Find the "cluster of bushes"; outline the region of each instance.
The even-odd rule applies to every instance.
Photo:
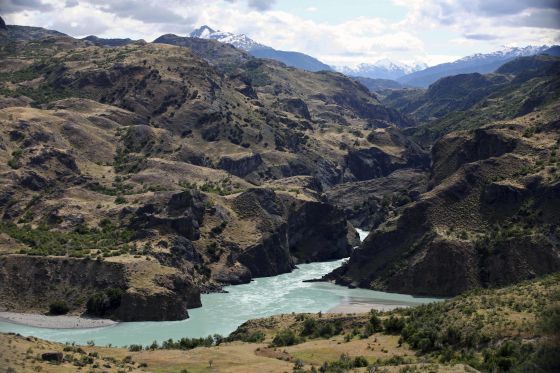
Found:
[[[362,336],[366,338],[374,333],[381,332],[392,335],[399,335],[404,328],[406,324],[405,318],[393,315],[383,320],[379,316],[379,312],[375,310],[371,310],[369,316],[368,324],[365,327]]]
[[[353,358],[348,355],[349,354],[343,353],[338,360],[330,362],[324,362],[320,368],[319,367],[319,372],[324,373],[334,373],[343,372],[347,371],[351,369],[358,368],[368,367],[369,363],[365,357],[361,356],[357,356]],[[313,368],[311,371],[313,372]]]
[[[110,288],[100,292],[96,293],[88,299],[86,306],[86,312],[91,315],[100,317],[104,317],[109,315],[117,309],[121,305],[121,301],[123,293],[123,290],[116,288]]]
[[[63,315],[68,313],[70,309],[69,308],[65,301],[60,300],[52,302],[49,306],[49,314],[54,315]]]
[[[12,152],[12,156],[8,161],[8,166],[12,168],[13,169],[18,169],[20,166],[20,159],[22,156],[23,152],[21,149],[17,149]]]
[[[182,188],[187,189],[193,189],[208,193],[217,194],[223,196],[240,192],[239,185],[233,185],[230,178],[225,178],[216,182],[212,181],[208,181],[202,184],[203,185],[198,185],[197,183],[185,181],[180,181],[179,184]]]
[[[338,319],[330,320],[318,320],[315,318],[301,315],[298,321],[303,321],[302,328],[298,336],[293,330],[289,329],[278,332],[272,341],[271,346],[277,347],[294,345],[305,342],[305,338],[320,338],[327,339],[340,334],[344,332],[342,321]],[[392,315],[389,318],[382,320],[376,310],[371,310],[368,322],[361,332],[359,328],[354,328],[351,334],[346,335],[345,339],[348,343],[355,335],[359,335],[363,338],[366,338],[377,332],[382,332],[393,335],[400,335],[406,324],[405,318]]]
[[[215,262],[219,260],[223,252],[222,248],[218,247],[217,243],[213,242],[209,244],[206,247],[211,261]]]
[[[127,365],[133,365],[137,364],[133,360],[132,356],[126,356],[121,360],[117,360],[116,358],[109,356],[105,356],[101,357],[98,352],[95,351],[87,353],[82,347],[67,343],[62,350],[68,354],[64,354],[63,362],[72,363],[72,364],[77,367],[78,371],[83,367],[88,365],[92,365],[91,368],[96,369],[100,369],[102,365],[107,366],[107,364],[114,365],[120,373],[132,369]],[[146,368],[148,364],[144,363],[138,364],[138,368]],[[93,342],[89,341],[88,346],[94,346]],[[92,369],[87,371],[93,371]],[[40,370],[34,369],[38,371]]]
[[[218,346],[226,340],[223,336],[218,334],[214,334],[213,336],[208,336],[205,338],[189,338],[185,337],[177,340],[169,339],[161,343],[161,345],[155,340],[151,345],[143,347],[141,345],[133,344],[129,346],[129,351],[134,352],[145,350],[167,349],[184,350],[190,350],[199,347],[205,347]]]
[[[215,237],[221,234],[223,231],[227,226],[228,222],[224,220],[224,221],[217,226],[212,228],[210,233],[211,237]]]
[[[5,82],[19,83],[22,82],[35,79],[41,76],[41,67],[40,69],[41,64],[34,64],[27,67],[16,71],[8,72],[0,72],[0,81]]]
[[[475,348],[481,343],[488,343],[488,337],[482,334],[479,328],[475,328],[464,325],[459,328],[446,321],[447,313],[453,308],[447,303],[434,303],[415,307],[409,310],[402,311],[409,317],[402,324],[398,325],[400,329],[399,333],[404,341],[408,343],[413,349],[419,350],[423,353],[435,351],[441,351],[449,347],[454,349],[467,348]]]
[[[249,343],[260,343],[264,341],[266,336],[265,335],[262,331],[245,331],[241,333],[234,333],[228,337],[228,340],[238,340]]]
[[[115,196],[130,195],[135,193],[131,184],[124,183],[122,178],[119,176],[117,176],[111,187],[108,187],[96,182],[88,184],[87,187],[88,189],[98,193],[111,196]]]
[[[0,225],[0,233],[3,233],[30,247],[22,252],[29,255],[57,255],[61,256],[65,255],[77,257],[83,257],[89,253],[91,249],[96,249],[104,252],[125,247],[133,238],[134,232],[128,229],[111,226],[103,226],[101,230],[82,226],[78,227],[75,231],[69,232],[51,231],[47,225],[41,225],[36,228],[32,228],[28,225],[18,226],[16,224],[8,222],[2,222]]]
[[[56,88],[49,84],[42,84],[35,88],[21,85],[14,90],[4,88],[0,90],[1,94],[11,97],[26,96],[30,98],[34,101],[32,106],[37,107],[42,104],[43,104],[71,97],[82,97],[87,98],[85,94],[80,94],[76,91],[71,91],[67,89]]]
[[[333,323],[326,320],[321,322],[317,322],[316,318],[306,317],[303,323],[303,328],[300,334],[302,337],[323,338],[327,339],[337,335],[341,334],[343,330],[341,321],[337,320]]]
[[[271,346],[275,347],[290,346],[302,343],[305,339],[297,335],[294,331],[290,329],[285,330],[281,331],[272,339]]]
[[[146,156],[143,155],[133,154],[130,153],[129,149],[125,148],[118,148],[113,162],[113,167],[117,173],[136,173],[142,170],[145,165],[147,161]]]

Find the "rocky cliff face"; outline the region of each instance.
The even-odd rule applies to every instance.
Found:
[[[233,203],[239,217],[255,223],[261,238],[241,250],[237,260],[248,269],[253,277],[276,275],[291,271],[297,262],[318,261],[344,258],[349,255],[353,246],[357,244],[354,229],[348,225],[342,211],[333,206],[323,202],[298,199],[286,194],[278,194],[269,189],[252,189],[238,196]]]
[[[469,132],[452,133],[434,145],[431,185],[432,189],[368,236],[361,247],[353,253],[348,264],[326,277],[342,284],[413,294],[446,296],[455,295],[472,288],[500,286],[560,270],[559,225],[559,185],[555,166],[544,166],[539,160],[551,157],[554,163],[559,139],[548,119],[538,119],[549,115],[536,113],[528,117],[518,119],[515,124],[497,124]],[[521,136],[529,124],[540,129],[539,135]]]
[[[354,229],[347,221],[343,211],[328,203],[316,201],[301,201],[286,198],[285,203],[290,206],[288,213],[288,237],[291,253],[298,262],[307,262],[333,260],[349,256],[353,248],[359,244],[359,239]]]
[[[411,202],[416,200],[427,190],[429,175],[428,171],[413,169],[400,169],[387,176],[365,181],[344,183],[337,185],[326,192],[327,200],[343,210],[348,220],[356,227],[369,231],[374,230],[389,217],[394,215],[396,211]]]
[[[136,231],[139,236],[149,234],[149,231],[155,231],[159,234],[163,235],[168,234],[173,234],[184,237],[190,240],[195,240],[199,238],[199,227],[202,222],[204,213],[203,196],[195,191],[190,190],[177,193],[162,193],[155,197],[146,201],[144,205],[136,210],[131,220],[130,227]]]
[[[180,320],[188,317],[187,308],[200,307],[200,298],[198,290],[184,277],[172,274],[151,279],[146,271],[142,273],[148,283],[154,281],[150,287],[137,288],[133,278],[135,271],[144,268],[143,263],[123,263],[55,257],[32,257],[20,255],[9,255],[0,258],[1,307],[6,310],[25,312],[34,311],[45,312],[53,301],[64,301],[73,313],[84,312],[86,303],[91,296],[107,289],[119,289],[123,291],[119,307],[109,316],[117,320],[128,321],[151,320],[155,321],[170,320]]]

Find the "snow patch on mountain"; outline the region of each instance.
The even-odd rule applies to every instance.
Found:
[[[399,83],[417,87],[427,87],[439,79],[448,76],[460,74],[480,73],[484,74],[493,72],[505,63],[516,58],[540,54],[546,51],[549,47],[545,45],[541,46],[507,47],[497,51],[489,53],[478,53],[464,57],[455,61],[432,66],[428,68],[408,74],[398,79]]]
[[[455,63],[468,62],[473,61],[493,59],[508,59],[518,57],[522,57],[536,55],[541,53],[550,47],[546,45],[540,46],[512,47],[505,47],[502,49],[494,52],[488,53],[479,53],[467,56],[460,59],[454,62]]]
[[[244,34],[236,34],[213,29],[206,25],[204,25],[191,32],[189,36],[195,38],[209,39],[216,40],[223,43],[227,43],[232,45],[237,48],[245,51],[249,51],[257,49],[266,48],[270,48],[256,42]]]
[[[357,76],[378,79],[396,79],[407,74],[417,71],[425,69],[427,64],[420,62],[409,64],[394,61],[387,59],[381,59],[372,64],[364,63],[353,66],[337,66],[336,70],[350,76]]]

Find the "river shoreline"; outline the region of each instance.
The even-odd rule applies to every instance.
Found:
[[[108,319],[91,318],[79,316],[70,316],[66,315],[60,316],[52,316],[40,314],[11,312],[0,312],[0,322],[5,322],[32,327],[55,329],[80,329],[97,328],[117,325],[118,322]],[[344,301],[328,310],[327,313],[347,314],[366,313],[373,309],[380,311],[390,311],[399,308],[406,308],[406,305],[392,305],[377,303]]]
[[[80,329],[95,328],[111,326],[118,324],[118,322],[107,319],[90,318],[79,316],[70,316],[66,315],[58,316],[51,316],[40,314],[10,312],[0,312],[0,321],[5,322],[33,327],[55,329]]]
[[[346,314],[353,314],[366,313],[374,309],[381,312],[390,311],[394,310],[398,308],[406,308],[410,307],[409,305],[391,304],[376,303],[364,302],[348,302],[344,301],[336,306],[328,310],[327,313]]]

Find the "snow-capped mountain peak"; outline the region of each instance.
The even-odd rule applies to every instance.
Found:
[[[210,27],[206,25],[204,25],[192,31],[189,36],[194,38],[211,39],[230,44],[241,50],[248,51],[260,48],[266,48],[265,46],[256,42],[250,38],[243,34],[236,34],[229,32],[224,32],[219,30],[215,30]]]
[[[335,69],[345,74],[353,76],[358,76],[374,78],[395,79],[410,73],[424,69],[428,66],[424,63],[419,63],[409,64],[398,62],[385,58],[372,63],[362,63],[355,66],[340,66]]]
[[[529,46],[521,47],[505,47],[500,50],[494,52],[488,53],[479,53],[467,56],[460,59],[454,62],[466,62],[485,59],[498,59],[502,58],[505,59],[535,55],[543,52],[550,47],[546,45],[538,46],[533,46]]]
[[[210,39],[229,44],[239,49],[247,52],[251,55],[258,58],[263,58],[276,60],[290,66],[311,71],[331,70],[330,66],[325,64],[313,57],[300,52],[287,51],[277,50],[273,48],[256,42],[244,34],[237,34],[216,30],[206,25],[204,25],[190,32],[189,37],[194,38]]]
[[[192,31],[189,36],[194,38],[198,38],[209,39],[211,34],[212,36],[216,31],[208,26],[204,25]]]

